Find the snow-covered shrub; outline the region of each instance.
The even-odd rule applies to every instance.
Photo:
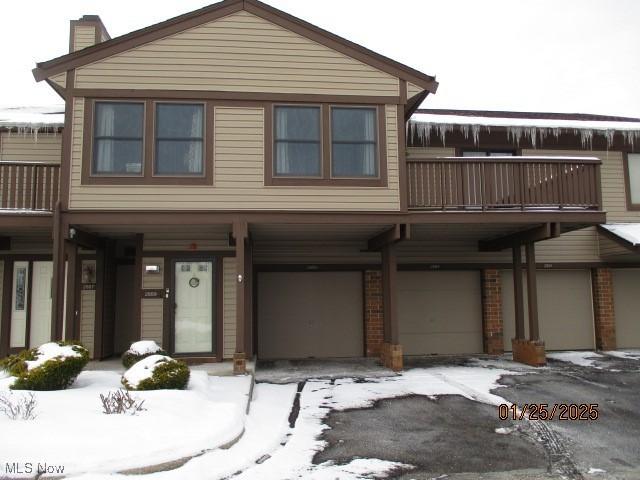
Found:
[[[164,355],[151,355],[141,360],[135,364],[123,374],[122,383],[128,390],[147,390],[170,389],[185,389],[189,381],[190,373],[188,366],[183,362]]]
[[[120,389],[114,392],[110,392],[105,396],[100,393],[100,397],[103,407],[103,413],[108,414],[129,414],[134,415],[139,412],[145,410],[143,407],[144,401],[140,401],[131,395],[128,391]]]
[[[128,369],[132,367],[136,363],[141,360],[152,355],[168,355],[154,340],[144,340],[142,341],[134,342],[127,351],[123,353],[122,358],[123,366]]]
[[[48,342],[34,349],[25,350],[4,360],[0,366],[16,379],[9,388],[16,390],[63,390],[72,384],[89,361],[89,351],[75,342]]]
[[[35,410],[37,403],[35,395],[33,393],[29,392],[28,396],[18,395],[17,397],[13,397],[13,392],[8,396],[0,394],[0,412],[10,419],[13,420],[32,420],[36,418]]]

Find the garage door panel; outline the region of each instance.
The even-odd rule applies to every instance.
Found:
[[[616,343],[618,348],[640,348],[640,270],[634,269],[616,269],[612,270],[613,278],[614,309],[616,322]]]
[[[594,349],[593,315],[590,272],[586,270],[537,271],[538,309],[539,325],[541,339],[545,341],[546,350]],[[513,276],[511,271],[502,271],[503,330],[505,350],[511,351],[511,340],[515,335],[515,308],[513,290]],[[525,336],[529,337],[527,290],[526,274],[523,274],[525,326]]]
[[[400,342],[405,353],[409,355],[432,354],[478,353],[482,351],[482,330],[480,284],[479,272],[456,272],[400,272],[398,276],[398,310],[400,326]]]
[[[265,272],[259,274],[258,288],[258,353],[261,358],[355,357],[363,355],[363,323],[362,274],[358,272]]]

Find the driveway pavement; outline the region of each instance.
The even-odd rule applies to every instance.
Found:
[[[499,420],[497,407],[455,395],[428,397],[416,395],[378,400],[372,407],[331,412],[324,422],[330,427],[322,435],[328,446],[315,456],[314,463],[332,462],[343,464],[358,458],[375,458],[412,465],[414,469],[395,471],[395,478],[410,479],[540,479],[556,478],[579,479],[640,479],[640,360],[601,356],[589,367],[551,359],[547,367],[538,369],[528,368],[505,360],[439,359],[413,360],[413,365],[426,369],[431,364],[467,364],[482,365],[488,368],[507,368],[518,373],[504,376],[498,382],[506,387],[495,389],[491,392],[517,405],[546,403],[550,410],[554,404],[597,404],[598,420],[557,420],[544,421],[540,420]]]

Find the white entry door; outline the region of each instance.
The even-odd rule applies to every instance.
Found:
[[[32,281],[31,304],[30,327],[30,347],[35,347],[51,341],[52,287],[53,262],[49,261],[37,261],[32,263]]]
[[[214,344],[213,339],[214,326],[213,317],[213,261],[177,261],[175,265],[175,308],[174,349],[175,353],[212,353]]]
[[[16,261],[13,265],[13,282],[11,319],[10,338],[10,348],[26,348],[26,332],[28,299],[29,269],[29,261]]]

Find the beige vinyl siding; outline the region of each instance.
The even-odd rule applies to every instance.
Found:
[[[599,243],[600,253],[602,257],[609,259],[612,257],[629,256],[632,252],[618,243],[605,236],[601,234],[599,237]]]
[[[224,257],[223,260],[223,358],[232,358],[235,352],[236,340],[236,259],[232,257]]]
[[[418,94],[425,90],[424,89],[413,84],[409,82],[407,84],[407,98],[409,99]]]
[[[148,257],[142,258],[142,289],[160,289],[164,288],[164,257],[156,257],[152,258]],[[146,273],[145,267],[148,265],[160,265],[160,273],[156,274]]]
[[[144,251],[188,251],[201,251],[214,250],[218,251],[225,250],[233,250],[234,247],[229,247],[228,230],[210,231],[213,227],[205,231],[191,232],[180,231],[159,233],[149,233],[144,235]]]
[[[72,181],[70,207],[74,209],[145,210],[284,210],[347,211],[400,211],[399,188],[397,130],[397,105],[386,105],[385,110],[387,137],[387,165],[388,187],[264,187],[264,109],[245,107],[215,107],[214,186],[164,186],[142,185],[137,186],[81,185],[82,135],[82,122],[85,100],[77,97],[74,101],[74,114],[72,136]],[[212,160],[207,158],[209,166]]]
[[[86,25],[75,25],[73,48],[73,52],[93,45],[97,42],[96,41],[95,27]]]
[[[80,342],[89,350],[91,358],[94,358],[94,343],[95,321],[95,306],[96,290],[81,290],[80,295]]]
[[[163,346],[163,298],[143,298],[141,301],[141,339],[146,340],[154,340],[158,345]]]
[[[0,135],[0,161],[27,161],[50,162],[61,163],[62,138],[62,134],[50,133],[40,133],[36,134],[26,133],[16,133],[2,132]]]
[[[49,80],[59,86],[63,88],[66,88],[66,80],[67,74],[68,73],[65,72],[49,77]]]
[[[399,96],[399,82],[397,78],[245,11],[241,11],[225,17],[149,43],[80,68],[76,69],[76,88],[166,89],[297,93],[351,95]]]
[[[407,160],[411,160],[413,158],[434,158],[454,156],[456,152],[455,148],[420,147],[407,147]]]

